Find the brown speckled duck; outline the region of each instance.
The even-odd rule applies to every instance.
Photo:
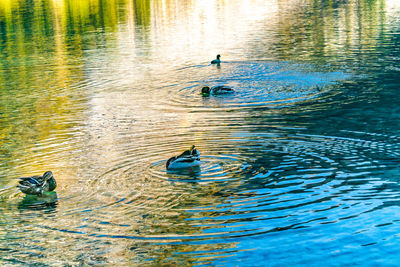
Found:
[[[42,175],[44,176],[21,177],[18,185],[17,186],[23,193],[31,195],[42,195],[43,193],[53,191],[56,187],[56,181],[51,171],[47,171]]]

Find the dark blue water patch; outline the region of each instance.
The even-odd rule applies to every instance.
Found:
[[[326,223],[323,227],[315,228],[307,228],[292,230],[292,232],[281,233],[272,233],[256,237],[244,238],[238,241],[237,246],[239,250],[237,255],[227,260],[229,265],[238,262],[238,257],[244,259],[251,256],[248,252],[240,250],[250,246],[256,249],[250,252],[253,260],[256,258],[263,261],[274,262],[281,264],[305,264],[324,257],[326,264],[336,264],[364,262],[369,259],[374,263],[379,262],[381,249],[366,250],[364,249],[372,244],[377,244],[387,252],[395,254],[388,254],[386,258],[397,261],[396,249],[391,247],[393,243],[388,240],[387,237],[395,237],[388,233],[383,234],[373,231],[368,230],[367,225],[364,232],[355,232],[357,225],[345,225],[340,226],[332,224],[327,226]],[[368,252],[351,259],[349,257],[354,254],[354,250]],[[292,246],[296,246],[297,250],[292,250]],[[218,260],[213,263],[218,265]],[[377,238],[375,235],[382,235]],[[362,224],[362,219],[359,223]],[[375,232],[375,234],[370,233]]]

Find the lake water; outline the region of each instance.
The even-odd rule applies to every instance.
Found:
[[[49,0],[13,1],[1,0],[0,7],[0,265],[113,266],[163,266],[186,265],[237,266],[340,266],[345,265],[396,266],[400,264],[400,114],[399,102],[400,76],[400,3],[396,0],[228,0],[193,0],[183,1],[161,0]],[[58,184],[56,192],[45,197],[26,197],[16,187],[17,177],[42,174],[52,169]],[[199,170],[167,172],[165,166],[167,159],[188,149],[193,143],[200,151],[202,162]],[[235,95],[202,97],[199,90],[204,86],[226,85],[236,89]],[[208,63],[220,53],[222,62],[218,67]]]

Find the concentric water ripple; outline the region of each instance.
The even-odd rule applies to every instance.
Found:
[[[5,189],[0,193],[8,204],[3,208],[10,221],[8,226],[21,224],[20,214],[31,221],[30,226],[9,230],[17,239],[28,231],[44,231],[49,234],[67,234],[72,239],[95,243],[122,242],[133,250],[150,245],[154,256],[154,246],[206,246],[206,250],[197,252],[199,256],[214,257],[245,250],[236,248],[235,242],[293,230],[317,229],[322,225],[336,225],[340,227],[349,222],[353,223],[366,214],[388,207],[387,199],[395,201],[399,199],[392,176],[399,174],[399,136],[344,130],[334,135],[319,134],[309,131],[310,121],[300,122],[295,125],[284,114],[288,103],[303,104],[302,100],[317,99],[304,113],[305,119],[317,104],[335,96],[334,87],[339,75],[329,78],[324,74],[311,72],[309,77],[300,83],[296,77],[297,70],[278,64],[275,70],[270,66],[260,69],[239,63],[228,63],[230,70],[217,79],[212,72],[205,80],[214,84],[225,84],[242,89],[245,83],[250,90],[230,96],[205,99],[196,94],[201,81],[195,76],[189,86],[175,84],[154,91],[154,95],[144,97],[139,91],[115,93],[101,90],[90,102],[91,110],[84,115],[89,117],[85,133],[76,133],[72,139],[61,129],[55,137],[43,140],[31,150],[40,157],[25,161],[26,166],[37,164],[41,167],[63,169],[56,198],[48,203],[22,200],[23,196],[12,187]],[[202,163],[200,168],[174,172],[165,170],[166,160],[190,147],[193,143],[200,149]],[[73,162],[62,168],[48,163],[55,157],[64,162]],[[223,71],[207,66],[194,68],[208,72]],[[387,225],[395,222],[380,218],[374,225]],[[192,247],[188,251],[184,247],[179,253],[187,255],[197,250]],[[251,82],[251,72],[261,77]],[[259,110],[251,110],[252,105],[259,106]],[[44,215],[38,211],[48,211]]]
[[[208,117],[198,116],[190,117],[190,127],[167,128],[169,121],[162,117],[152,117],[148,125],[143,127],[145,120],[130,117],[123,113],[111,108],[108,113],[94,113],[89,133],[80,136],[83,140],[81,155],[77,160],[83,160],[83,165],[99,169],[77,177],[71,176],[72,184],[57,189],[58,197],[52,205],[29,203],[25,205],[14,187],[1,192],[15,208],[6,207],[10,226],[20,224],[19,214],[24,214],[24,218],[33,218],[28,228],[10,230],[15,237],[23,236],[26,231],[46,231],[50,233],[65,233],[78,240],[83,238],[99,242],[113,242],[119,240],[157,246],[207,245],[206,255],[225,254],[236,250],[231,240],[246,240],[285,231],[317,228],[322,225],[340,225],[356,221],[361,217],[387,207],[387,199],[398,200],[400,196],[393,186],[394,181],[390,173],[398,175],[400,149],[398,136],[345,130],[339,131],[337,135],[310,134],[307,127],[288,127],[268,125],[251,117],[247,121],[246,127],[241,126],[248,113],[239,111],[226,114],[214,112]],[[194,143],[200,151],[202,163],[199,169],[171,172],[165,169],[166,160],[188,148]],[[68,159],[68,147],[77,147],[81,142],[65,143],[60,147],[57,139],[50,139],[43,142],[37,153],[43,153],[42,165],[55,155]],[[39,210],[47,210],[45,223],[37,218]],[[375,225],[383,225],[394,222],[381,219]],[[101,149],[93,149],[99,143],[103,144]],[[137,244],[128,243],[135,251]]]
[[[66,222],[77,220],[73,228],[69,225],[47,223],[46,229],[101,238],[145,240],[147,242],[185,244],[189,242],[204,242],[261,235],[279,231],[312,227],[354,219],[363,214],[380,208],[382,198],[398,199],[399,193],[385,188],[391,182],[390,177],[378,176],[380,169],[398,171],[398,157],[400,150],[396,137],[379,136],[351,133],[352,137],[311,135],[302,130],[291,136],[277,131],[266,134],[241,131],[237,128],[230,138],[216,138],[206,146],[198,145],[203,160],[199,170],[172,173],[165,170],[165,162],[168,157],[180,151],[179,142],[165,142],[169,145],[155,145],[150,138],[151,148],[143,152],[134,145],[126,145],[126,154],[113,162],[114,167],[97,177],[93,177],[83,184],[75,194],[60,197],[58,206],[64,206],[58,214]],[[375,204],[368,204],[365,199],[371,200]],[[174,136],[165,138],[173,140]]]
[[[316,99],[323,100],[331,85],[344,80],[349,79],[352,75],[342,72],[319,72],[315,70],[312,71],[310,66],[286,62],[278,63],[270,61],[258,61],[254,62],[225,62],[219,66],[195,66],[191,68],[185,68],[185,80],[190,77],[192,81],[186,82],[178,82],[162,89],[168,91],[168,97],[165,102],[160,103],[164,107],[170,107],[192,109],[196,111],[204,109],[237,109],[263,107],[267,107],[271,108],[291,106],[312,99]],[[212,97],[202,97],[200,93],[202,86],[216,86],[219,85],[225,85],[234,88],[235,93],[231,95],[218,96]]]

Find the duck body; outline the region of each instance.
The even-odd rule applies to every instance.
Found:
[[[217,58],[213,60],[212,59],[211,64],[220,64],[221,62],[220,57],[222,57],[218,54],[216,57]]]
[[[210,87],[206,86],[202,88],[201,94],[204,96],[216,95],[231,94],[235,92],[232,88],[225,86],[218,86]]]
[[[41,196],[43,193],[53,191],[56,187],[56,182],[53,175],[51,171],[48,171],[43,174],[43,176],[21,177],[18,185],[16,186],[24,193],[30,195],[37,195]]]
[[[181,155],[172,157],[167,161],[166,166],[167,170],[189,168],[196,167],[200,166],[200,154],[198,150],[196,149],[194,145],[188,150],[184,151]]]

